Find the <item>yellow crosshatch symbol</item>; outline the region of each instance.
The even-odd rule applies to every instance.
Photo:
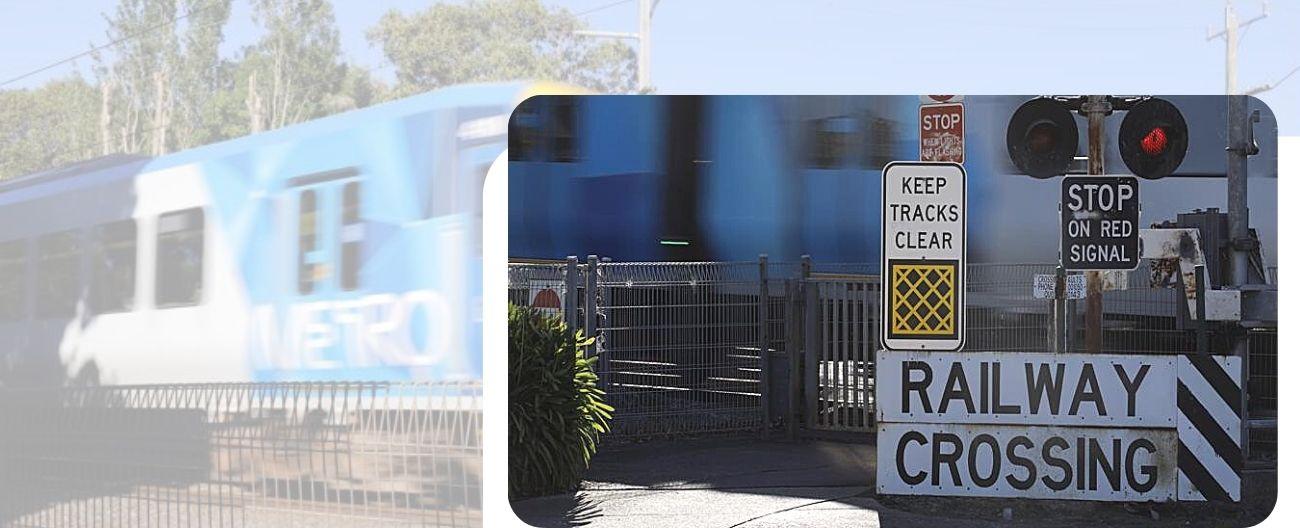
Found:
[[[951,337],[956,335],[957,313],[954,308],[957,304],[957,261],[892,261],[889,266],[892,280],[890,334],[896,336],[929,337]]]

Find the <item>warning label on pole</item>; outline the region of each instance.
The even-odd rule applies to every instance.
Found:
[[[894,162],[886,166],[882,175],[882,274],[885,285],[884,292],[885,320],[882,326],[882,341],[887,348],[898,350],[959,350],[964,342],[965,310],[966,173],[960,165],[952,163]]]

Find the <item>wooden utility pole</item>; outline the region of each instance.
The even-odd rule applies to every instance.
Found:
[[[1090,95],[1081,107],[1081,111],[1088,119],[1088,164],[1087,171],[1089,175],[1103,175],[1105,171],[1104,154],[1105,136],[1104,119],[1114,110],[1108,97],[1100,95]],[[1102,347],[1102,314],[1103,310],[1102,295],[1103,282],[1101,272],[1097,271],[1086,271],[1087,288],[1085,322],[1085,348],[1088,354],[1100,354]]]

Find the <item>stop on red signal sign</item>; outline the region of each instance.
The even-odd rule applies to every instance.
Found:
[[[919,118],[920,132],[920,162],[939,162],[964,163],[964,106],[960,103],[921,105]]]

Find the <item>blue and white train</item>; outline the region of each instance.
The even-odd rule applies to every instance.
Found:
[[[251,136],[155,158],[116,156],[0,182],[0,386],[67,384],[121,384],[232,381],[341,380],[448,380],[481,378],[481,186],[488,167],[505,148],[507,115],[518,102],[548,88],[532,82],[454,87]]]
[[[516,259],[557,259],[594,254],[620,261],[698,260],[752,260],[764,253],[774,260],[795,261],[804,253],[821,263],[879,263],[880,170],[888,161],[918,159],[919,98],[912,96],[705,96],[619,97],[539,97],[521,105],[511,117],[509,177],[509,256]],[[1010,115],[1029,96],[966,96],[965,105],[965,167],[969,177],[968,255],[972,262],[1051,263],[1057,259],[1059,179],[1038,180],[1017,173],[1006,154],[1005,135]],[[1188,153],[1175,177],[1142,181],[1143,224],[1175,219],[1178,213],[1211,206],[1226,210],[1225,159],[1225,98],[1212,96],[1169,96],[1186,118],[1191,134]],[[1249,163],[1252,226],[1261,234],[1266,262],[1276,262],[1277,163],[1276,123],[1270,110],[1256,99],[1250,105],[1263,114],[1255,133],[1262,152]],[[1115,140],[1123,114],[1107,119],[1109,173],[1126,173]]]

